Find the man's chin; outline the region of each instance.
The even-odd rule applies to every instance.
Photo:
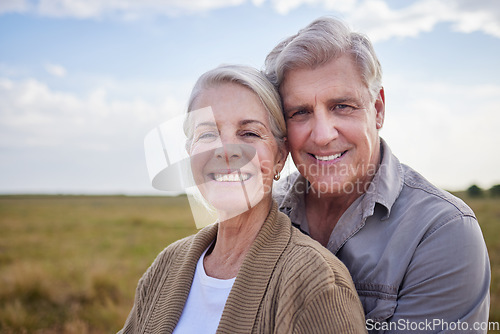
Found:
[[[309,191],[319,197],[324,196],[328,197],[333,195],[333,196],[341,194],[345,195],[350,193],[357,192],[356,184],[347,180],[340,180],[334,176],[326,176],[321,178],[312,178],[308,179],[310,185],[310,189]]]

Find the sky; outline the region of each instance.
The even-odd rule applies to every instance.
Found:
[[[500,2],[492,0],[251,0],[0,0],[0,193],[99,194],[162,194],[152,188],[147,169],[143,144],[146,134],[157,125],[185,111],[188,96],[195,81],[204,72],[223,63],[237,63],[262,68],[266,55],[279,41],[295,33],[319,16],[328,15],[343,19],[354,29],[366,34],[372,41],[382,66],[386,103],[385,124],[380,133],[401,162],[411,166],[440,188],[451,190],[465,189],[474,183],[486,189],[500,182]]]

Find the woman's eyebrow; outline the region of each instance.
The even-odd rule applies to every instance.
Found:
[[[211,122],[207,121],[208,122],[203,122],[196,124],[195,129],[196,129],[203,126],[212,126],[210,127],[216,126],[216,123],[215,122]]]
[[[245,119],[247,120],[243,120],[239,122],[241,126],[242,125],[245,125],[253,123],[256,123],[261,125],[265,127],[267,126],[262,122],[258,120],[250,119]]]

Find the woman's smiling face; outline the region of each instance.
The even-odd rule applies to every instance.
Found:
[[[221,220],[225,217],[229,218],[242,213],[254,207],[264,199],[270,200],[273,177],[282,168],[283,152],[279,152],[277,143],[272,133],[269,118],[269,114],[256,94],[243,86],[233,83],[222,83],[203,90],[196,99],[190,116],[193,136],[190,143],[189,151],[194,179],[202,195],[219,213]]]

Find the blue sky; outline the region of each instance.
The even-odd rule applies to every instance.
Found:
[[[184,110],[191,87],[200,74],[222,63],[242,63],[261,68],[267,53],[282,39],[293,34],[319,16],[332,15],[343,18],[352,27],[367,34],[372,40],[383,67],[386,98],[386,121],[381,133],[401,161],[410,165],[438,186],[453,190],[465,188],[474,183],[486,188],[500,182],[499,164],[500,122],[500,2],[479,0],[435,0],[397,1],[369,0],[213,0],[86,1],[80,0],[7,0],[0,3],[0,193],[120,193],[131,194],[158,193],[150,187],[144,155],[143,139],[150,129]]]

